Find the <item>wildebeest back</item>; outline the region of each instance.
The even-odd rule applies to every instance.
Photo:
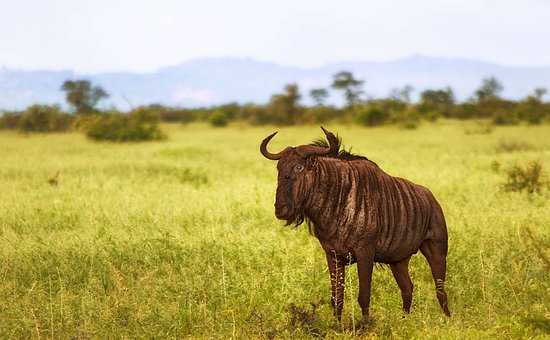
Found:
[[[318,159],[320,170],[316,181],[321,189],[314,196],[313,206],[323,207],[309,214],[316,228],[316,234],[319,238],[336,240],[332,245],[337,252],[344,255],[366,237],[376,237],[376,262],[394,262],[409,256],[417,251],[419,246],[429,233],[430,222],[441,209],[429,190],[402,178],[394,177],[386,173],[374,163],[366,159],[348,160],[326,157]],[[337,216],[337,219],[327,223],[327,216]]]

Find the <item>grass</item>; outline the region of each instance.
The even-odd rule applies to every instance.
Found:
[[[533,146],[528,143],[522,141],[512,140],[502,140],[497,144],[496,149],[497,152],[513,152],[530,151],[535,149]]]
[[[389,269],[375,268],[371,306],[374,323],[368,330],[359,332],[353,328],[361,313],[356,302],[358,286],[355,267],[348,268],[344,329],[334,326],[329,302],[329,283],[324,256],[316,239],[303,227],[291,230],[275,219],[273,206],[276,183],[275,163],[262,158],[257,147],[262,138],[276,128],[239,126],[211,128],[204,125],[162,126],[169,137],[166,141],[122,145],[91,142],[79,134],[23,135],[7,132],[0,133],[0,314],[0,338],[284,338],[351,338],[357,335],[367,338],[548,338],[550,334],[550,274],[547,264],[550,235],[549,190],[532,195],[501,190],[506,175],[491,168],[495,160],[504,167],[537,159],[550,165],[550,126],[524,127],[499,127],[490,134],[464,134],[464,122],[445,121],[422,125],[416,130],[402,130],[395,127],[365,128],[354,126],[327,126],[342,136],[344,144],[376,161],[384,170],[430,187],[444,207],[450,234],[447,287],[453,316],[448,320],[439,310],[429,269],[422,255],[412,257],[411,272],[415,286],[412,314],[402,317],[400,294]],[[310,141],[322,135],[318,127],[284,127],[272,143],[273,150]],[[530,150],[504,153],[494,150],[498,141],[508,138],[535,146]]]

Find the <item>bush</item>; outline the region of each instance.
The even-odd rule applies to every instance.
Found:
[[[546,117],[547,113],[542,102],[540,100],[530,96],[518,104],[516,110],[516,116],[520,119],[534,125],[542,123]]]
[[[196,120],[195,113],[191,110],[174,108],[170,108],[159,112],[160,120],[167,122],[179,122],[184,124],[189,123]]]
[[[420,116],[419,112],[413,107],[411,106],[406,109],[397,113],[396,117],[394,118],[398,124],[402,127],[406,129],[416,129],[418,126],[420,122]]]
[[[86,122],[83,126],[88,137],[95,140],[102,140],[119,142],[140,141],[159,140],[165,137],[158,125],[159,121],[159,116],[153,111],[141,108],[132,111],[127,115],[122,114],[117,112],[113,113],[108,113],[96,116]]]
[[[310,107],[305,110],[303,120],[308,123],[324,123],[335,119],[341,114],[340,111],[333,107],[329,106],[316,106],[314,107]]]
[[[56,132],[67,131],[71,127],[73,116],[62,112],[58,105],[32,105],[22,114],[18,122],[17,126],[20,131],[27,132]]]
[[[356,108],[355,114],[355,118],[356,122],[362,125],[371,126],[381,125],[388,120],[389,116],[387,112],[376,106],[370,105],[363,105],[365,106],[360,106]]]
[[[230,103],[226,104],[220,105],[215,108],[215,111],[218,111],[223,113],[227,117],[228,121],[233,121],[231,120],[239,119],[242,113],[241,106],[237,103]]]
[[[142,111],[149,111],[149,114],[159,117],[160,121],[173,123],[175,122],[188,123],[197,120],[198,116],[197,112],[203,110],[199,109],[191,109],[172,107],[166,106],[159,104],[149,104],[151,105],[143,106],[136,108]]]
[[[493,118],[493,123],[496,125],[514,125],[519,123],[519,119],[514,111],[500,110],[499,110],[494,113]]]
[[[19,123],[22,113],[20,112],[3,112],[3,113],[0,117],[0,129],[15,129],[18,127]]]
[[[468,103],[463,103],[459,105],[457,105],[453,111],[453,114],[452,118],[463,119],[468,119],[478,117],[480,116],[478,112],[478,107],[474,103],[466,102]]]
[[[498,115],[504,116],[508,115],[508,116],[517,118],[515,115],[516,106],[516,102],[511,101],[500,98],[491,98],[483,101],[476,101],[475,105],[478,117],[483,118],[489,118],[494,117]]]
[[[249,121],[253,125],[262,125],[274,123],[274,118],[270,114],[265,106],[253,104],[249,104],[244,106],[242,111],[243,117]]]
[[[227,125],[229,119],[226,113],[222,111],[215,111],[208,119],[211,125],[217,127],[222,127]]]
[[[504,185],[504,189],[507,191],[516,191],[520,192],[525,190],[529,193],[540,193],[544,187],[548,184],[545,180],[545,175],[544,175],[541,162],[533,161],[523,167],[516,165],[507,170],[507,181]]]
[[[437,111],[418,111],[419,115],[419,117],[431,122],[434,122],[438,120],[442,115]]]

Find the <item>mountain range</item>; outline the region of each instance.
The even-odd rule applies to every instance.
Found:
[[[356,78],[364,80],[364,91],[368,97],[386,96],[393,88],[410,85],[414,88],[413,99],[424,89],[433,88],[452,87],[458,99],[463,100],[469,98],[485,77],[494,76],[504,84],[503,97],[518,99],[532,92],[535,87],[550,87],[550,66],[508,66],[475,60],[451,58],[439,58],[416,55],[388,62],[341,62],[313,68],[287,66],[244,58],[208,58],[192,60],[178,65],[161,68],[154,72],[145,73],[125,72],[89,74],[81,74],[71,71],[19,70],[0,68],[0,109],[21,109],[31,104],[38,103],[50,104],[57,103],[64,105],[64,93],[59,89],[66,79],[87,79],[104,88],[111,96],[102,103],[103,108],[113,106],[123,110],[140,105],[155,103],[188,107],[205,106],[231,102],[245,103],[249,102],[264,103],[275,93],[281,92],[285,84],[296,82],[300,87],[304,103],[311,102],[307,94],[311,88],[330,87],[332,76],[342,70],[351,71]],[[341,94],[331,90],[330,102],[336,104],[342,103]]]

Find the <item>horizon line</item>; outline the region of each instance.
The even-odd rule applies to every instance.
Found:
[[[148,71],[140,70],[100,70],[91,72],[87,71],[77,71],[76,69],[64,68],[27,68],[15,67],[7,65],[0,65],[0,72],[68,72],[82,76],[89,76],[109,74],[129,73],[136,74],[151,74],[156,73],[165,69],[176,67],[186,64],[203,61],[222,60],[229,60],[248,61],[257,63],[270,64],[282,67],[294,68],[304,70],[314,70],[342,64],[363,63],[383,64],[400,62],[412,59],[437,59],[443,61],[457,61],[481,63],[500,67],[517,68],[550,68],[550,64],[531,65],[519,64],[507,64],[471,57],[458,57],[434,56],[418,53],[414,53],[405,56],[383,60],[367,60],[353,59],[325,63],[315,66],[304,66],[281,63],[274,61],[246,56],[208,56],[191,58],[175,64],[164,65]]]

